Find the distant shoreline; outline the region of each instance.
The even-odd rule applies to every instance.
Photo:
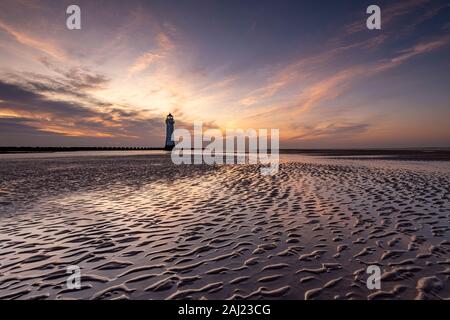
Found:
[[[280,149],[280,154],[301,154],[315,156],[335,157],[341,159],[346,159],[371,160],[375,159],[380,160],[410,160],[441,161],[450,161],[450,148],[405,148],[403,149]],[[0,147],[0,154],[44,153],[65,152],[94,151],[168,151],[167,149],[159,147]]]
[[[163,151],[167,149],[156,147],[0,147],[0,154],[11,153],[31,153],[66,152],[89,151]]]
[[[280,154],[301,154],[327,157],[331,158],[342,159],[373,160],[411,160],[434,161],[450,161],[450,148],[426,148],[408,149],[403,149],[286,149],[280,150]]]

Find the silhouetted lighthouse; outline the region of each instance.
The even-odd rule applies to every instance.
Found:
[[[174,148],[175,144],[173,140],[172,139],[172,135],[174,131],[174,124],[175,122],[173,117],[169,112],[169,114],[166,119],[166,136],[165,149],[167,150],[171,150]]]

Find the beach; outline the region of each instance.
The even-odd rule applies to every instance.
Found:
[[[0,299],[446,299],[450,297],[450,161],[401,161],[397,159],[342,159],[314,155],[282,154],[279,172],[273,176],[261,176],[260,165],[173,165],[169,152],[123,152],[5,155],[0,158]],[[382,269],[381,290],[369,290],[366,285],[368,265],[377,265]],[[81,289],[67,288],[67,266],[78,265],[81,270]]]

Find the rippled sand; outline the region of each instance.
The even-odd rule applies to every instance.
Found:
[[[414,163],[387,161],[371,162],[368,166],[364,161],[320,160],[304,161],[290,157],[281,164],[279,174],[273,177],[261,176],[258,165],[222,166],[174,166],[165,155],[133,156],[0,159],[0,299],[19,299],[184,299],[269,299],[405,299],[422,298],[437,299],[450,297],[450,164],[441,162]],[[380,290],[367,290],[365,268],[371,264],[380,265],[383,271]],[[67,265],[79,265],[82,271],[81,290],[70,290],[66,287]]]

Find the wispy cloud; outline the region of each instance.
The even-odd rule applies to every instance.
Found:
[[[169,37],[169,36],[162,32],[157,34],[156,40],[157,46],[156,50],[151,50],[143,54],[135,60],[135,62],[129,67],[128,72],[128,76],[131,77],[136,74],[146,70],[153,64],[157,63],[166,58],[169,54],[175,47],[174,43]]]
[[[63,60],[69,59],[65,51],[61,49],[57,46],[42,39],[37,38],[25,32],[18,30],[2,20],[0,20],[0,29],[6,32],[14,38],[19,43],[35,50],[48,55],[56,59]]]
[[[142,55],[129,67],[128,72],[129,77],[130,77],[145,70],[152,65],[152,64],[157,62],[163,58],[164,57],[160,54],[152,52],[147,52]]]
[[[418,55],[424,54],[440,48],[450,43],[450,36],[445,36],[431,41],[423,41],[417,44],[410,48],[401,51],[399,55],[390,60],[390,66],[395,66],[401,63]]]
[[[321,123],[313,127],[305,127],[299,129],[302,133],[289,138],[290,141],[308,140],[331,136],[345,136],[359,134],[367,132],[370,127],[370,125],[366,123],[360,123],[338,122],[331,123]]]

